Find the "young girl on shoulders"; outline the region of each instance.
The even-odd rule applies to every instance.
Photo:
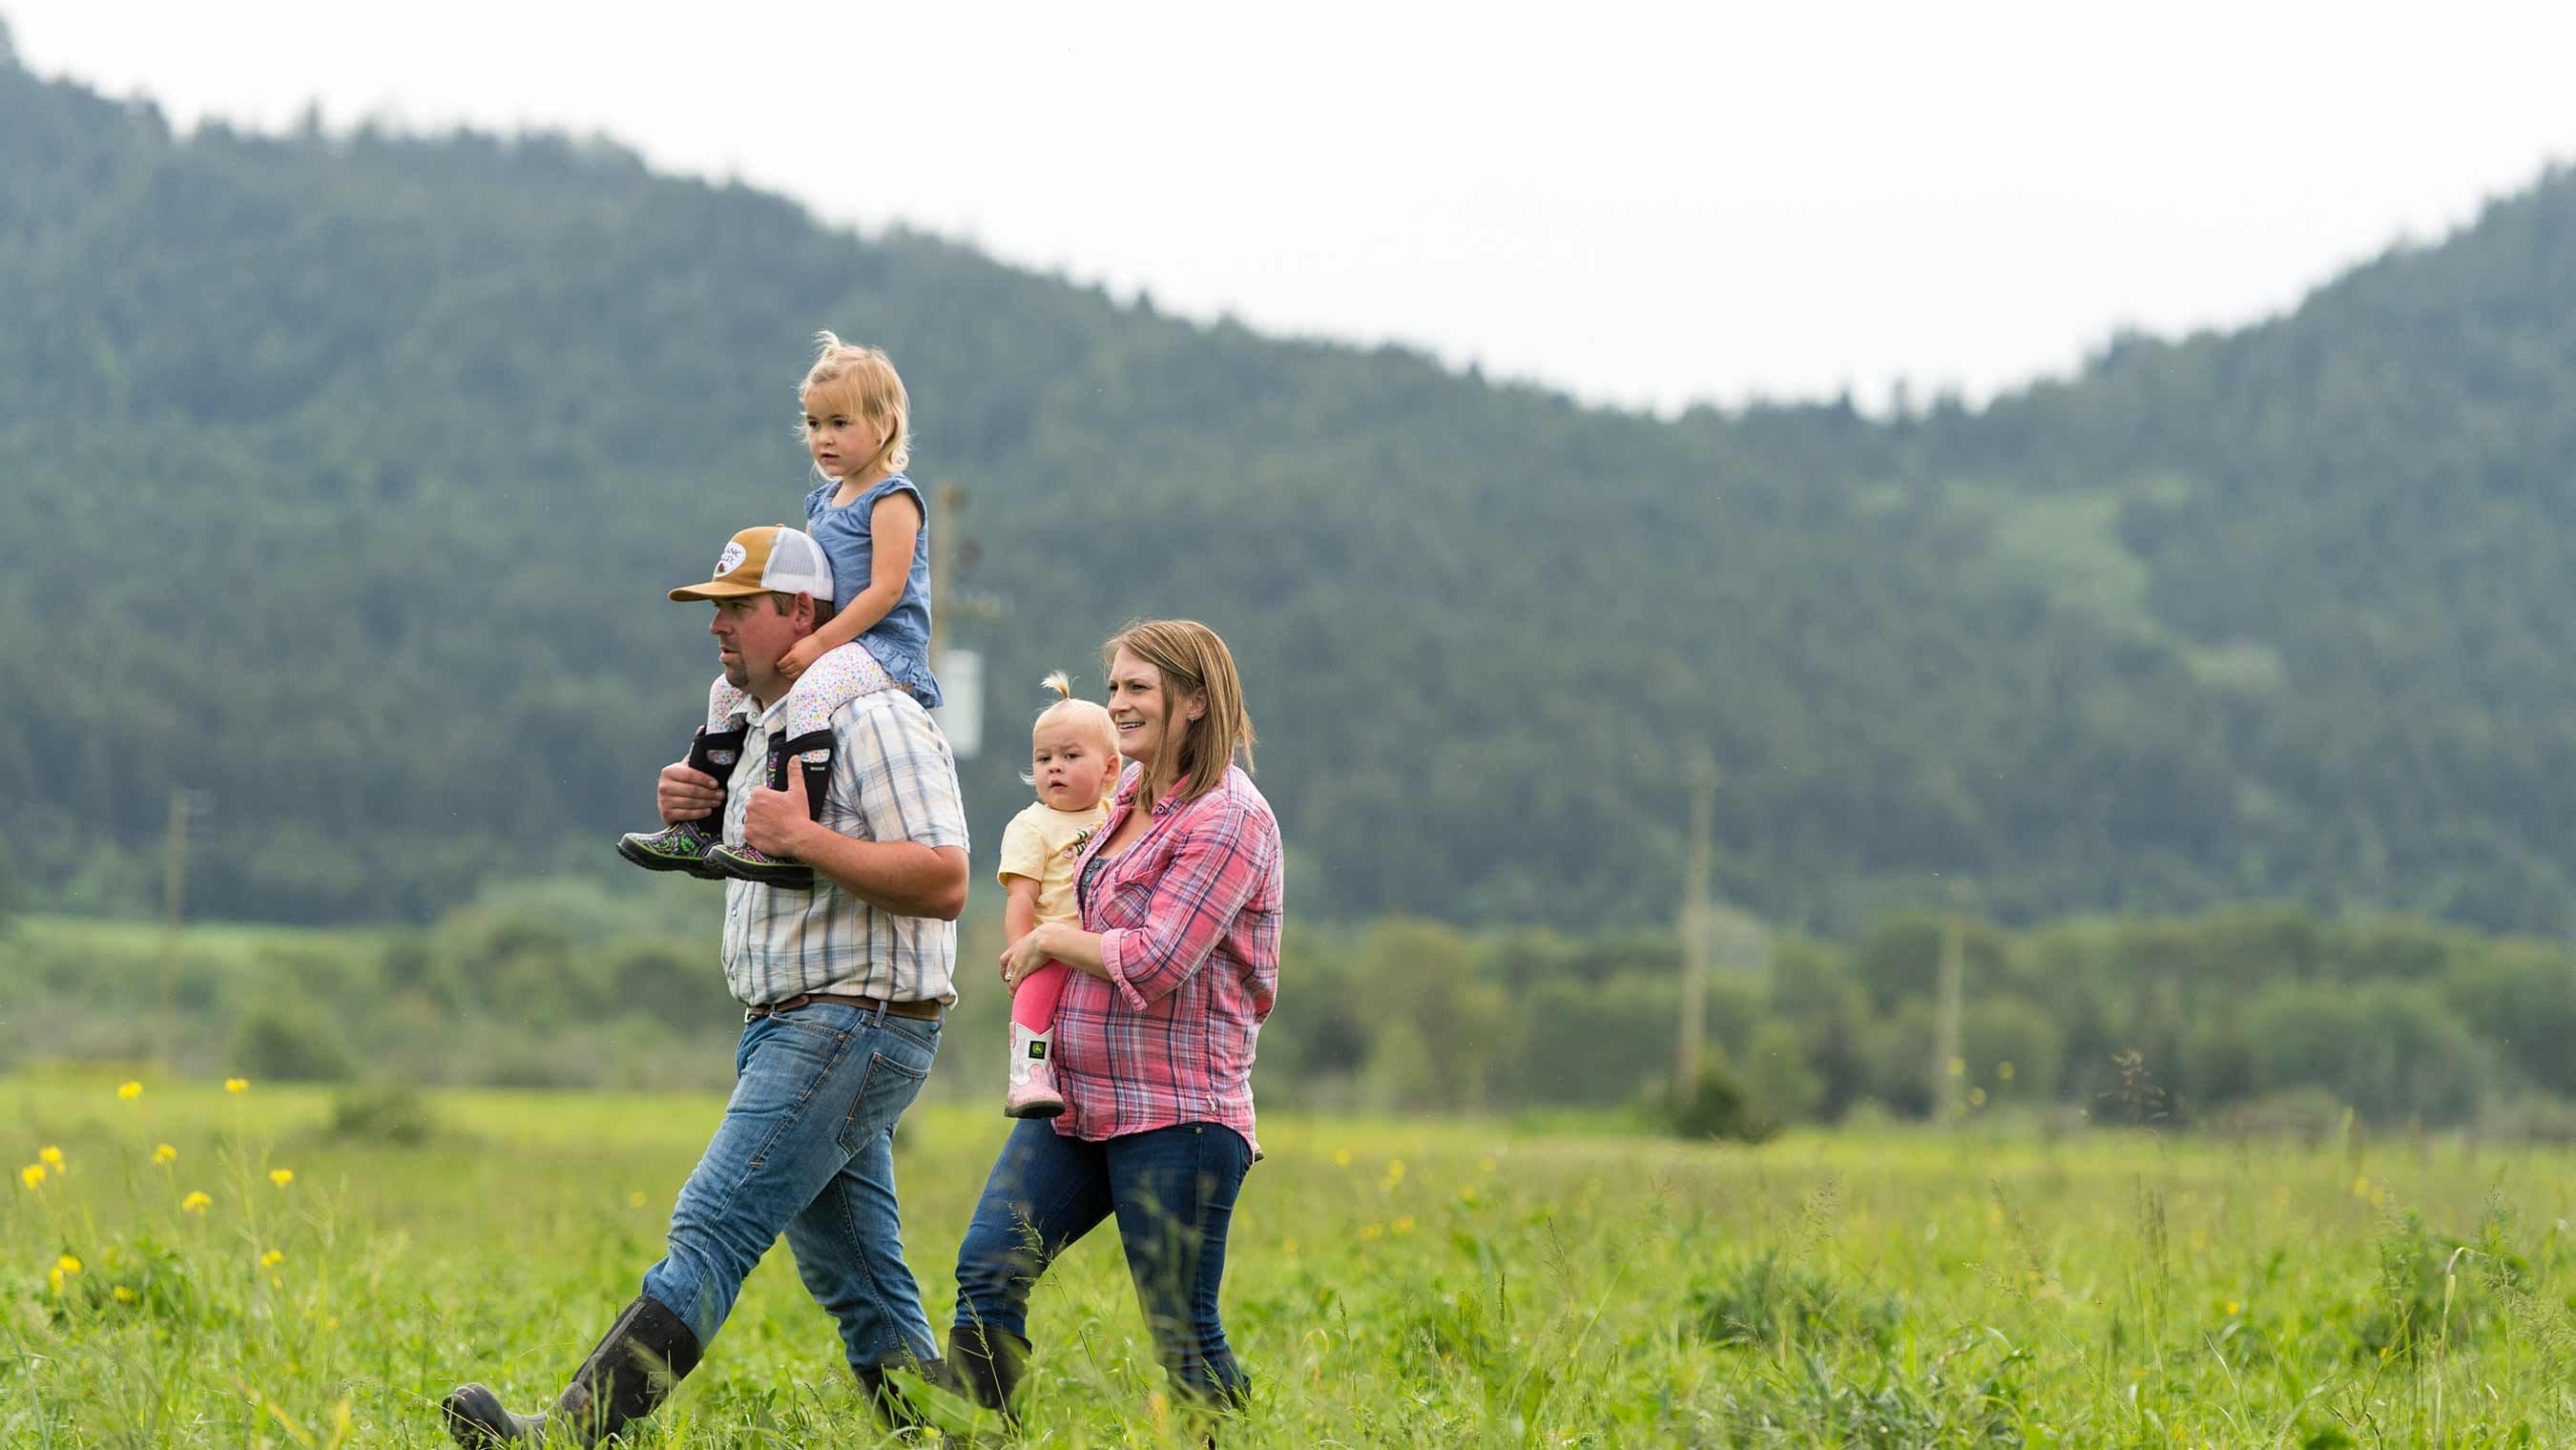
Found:
[[[791,760],[805,772],[810,808],[819,814],[831,775],[830,716],[856,696],[888,688],[904,688],[926,709],[942,703],[928,658],[930,618],[927,512],[919,487],[904,474],[910,454],[908,393],[888,356],[878,348],[846,343],[826,330],[817,334],[818,355],[800,383],[801,436],[823,482],[805,497],[806,528],[830,562],[837,605],[822,626],[783,655],[779,670],[792,681],[768,759],[769,785],[783,790]],[[707,818],[622,837],[618,851],[640,867],[712,878],[728,876],[792,888],[812,887],[811,867],[722,840],[724,807]],[[710,689],[705,723],[691,744],[689,765],[727,782],[745,739],[753,701],[719,674]]]

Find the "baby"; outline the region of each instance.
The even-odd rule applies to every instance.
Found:
[[[1074,881],[1076,865],[1092,833],[1106,820],[1121,764],[1115,727],[1103,705],[1073,699],[1070,678],[1058,671],[1044,682],[1059,698],[1036,717],[1032,734],[1032,771],[1022,779],[1036,788],[1039,799],[1009,822],[1002,839],[998,878],[1006,893],[1005,918],[1006,944],[1020,940],[1042,922],[1079,923]],[[1056,1088],[1050,1059],[1054,1014],[1068,967],[1052,960],[1020,981],[1012,1000],[1011,1059],[1004,1114],[1016,1118],[1054,1118],[1066,1107]]]

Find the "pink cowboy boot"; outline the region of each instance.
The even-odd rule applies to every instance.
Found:
[[[1056,1086],[1051,1060],[1052,1030],[1037,1033],[1015,1021],[1011,1025],[1011,1061],[1004,1111],[1006,1117],[1051,1119],[1063,1113],[1067,1107]]]

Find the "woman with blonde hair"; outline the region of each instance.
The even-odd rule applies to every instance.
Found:
[[[1211,1407],[1239,1404],[1249,1384],[1230,1351],[1217,1306],[1228,1226],[1241,1182],[1258,1153],[1249,1077],[1258,1033],[1274,1002],[1282,910],[1282,849],[1276,819],[1251,778],[1254,732],[1231,654],[1215,632],[1191,620],[1130,623],[1105,644],[1111,718],[1125,766],[1110,812],[1076,863],[1078,923],[1039,923],[1000,958],[1006,988],[1053,960],[1071,968],[1055,1013],[1055,1085],[1066,1111],[1051,1120],[1021,1119],[998,1156],[959,1252],[950,1366],[972,1398],[1007,1415],[1030,1352],[1026,1311],[1032,1287],[1057,1255],[1113,1214],[1158,1355],[1179,1391]]]

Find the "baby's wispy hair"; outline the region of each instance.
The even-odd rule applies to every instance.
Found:
[[[1102,746],[1114,757],[1117,747],[1117,732],[1105,706],[1093,701],[1075,698],[1072,678],[1066,671],[1056,670],[1048,674],[1041,684],[1057,698],[1040,709],[1032,723],[1032,732],[1049,721],[1069,714],[1096,727]],[[1035,785],[1035,774],[1033,769],[1021,777],[1024,784]]]

